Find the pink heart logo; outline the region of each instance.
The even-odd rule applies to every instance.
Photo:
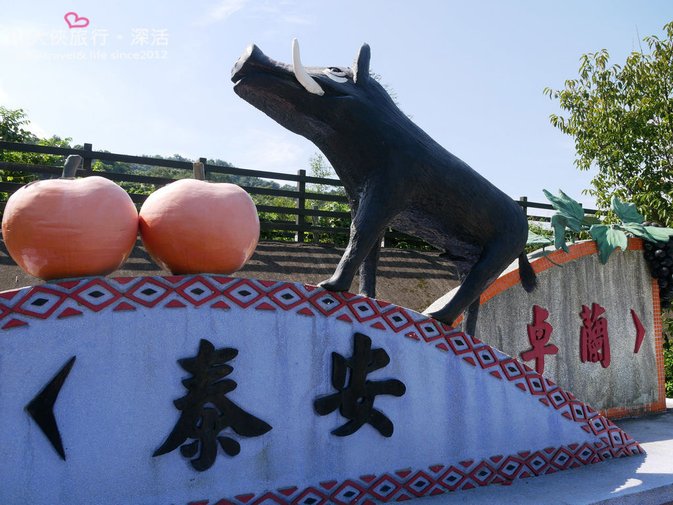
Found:
[[[64,15],[64,18],[70,29],[77,28],[84,28],[88,26],[90,22],[88,18],[81,16],[74,12],[69,12]]]

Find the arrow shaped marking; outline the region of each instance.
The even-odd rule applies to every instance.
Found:
[[[25,408],[30,415],[45,435],[62,459],[66,459],[61,437],[53,411],[54,405],[62,387],[71,370],[77,356],[73,356],[59,371],[51,380],[31,401]]]
[[[636,338],[634,350],[634,353],[638,353],[639,351],[645,335],[645,329],[635,311],[631,308],[631,313],[634,323],[636,327]]]

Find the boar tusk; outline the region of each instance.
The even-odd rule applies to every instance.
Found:
[[[294,74],[299,83],[309,92],[321,96],[325,94],[323,90],[315,79],[311,77],[301,63],[300,56],[299,45],[297,39],[293,39],[292,49],[293,55],[293,68]]]

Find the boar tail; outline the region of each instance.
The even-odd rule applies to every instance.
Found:
[[[535,288],[537,284],[536,275],[533,269],[528,260],[526,253],[522,252],[519,256],[519,272],[522,286],[526,292],[532,292]]]

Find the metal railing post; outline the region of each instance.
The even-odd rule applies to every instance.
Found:
[[[296,242],[303,243],[305,240],[305,226],[304,217],[301,212],[306,209],[306,183],[305,179],[307,170],[301,169],[297,173],[299,179],[297,182],[297,190],[299,195],[296,201],[298,213],[296,219],[296,223],[298,227],[296,235]]]
[[[83,159],[82,167],[85,176],[92,174],[92,157],[90,153],[92,152],[92,143],[84,143],[83,150],[89,152],[84,154]]]
[[[519,199],[519,203],[523,210],[527,218],[528,216],[528,211],[527,213],[528,205],[528,198],[525,196],[521,196]]]
[[[203,180],[206,180],[208,176],[207,171],[207,158],[203,157],[200,157],[199,160],[199,164],[200,162],[203,166]]]

